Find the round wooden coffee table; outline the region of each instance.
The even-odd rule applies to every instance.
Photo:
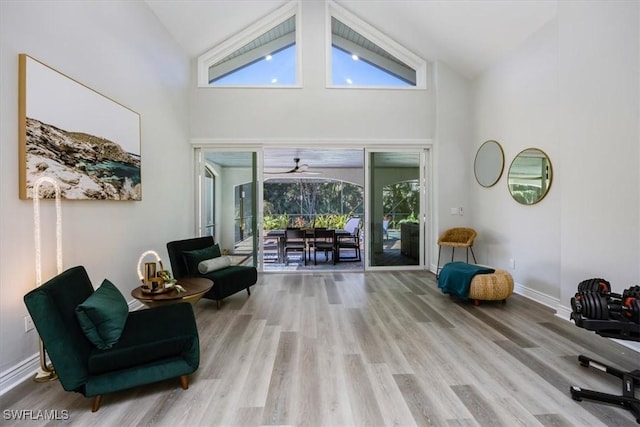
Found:
[[[188,302],[193,305],[201,299],[203,295],[211,289],[213,285],[213,281],[205,278],[197,278],[196,277],[179,279],[176,283],[184,288],[186,292],[179,292],[175,289],[162,293],[151,293],[143,292],[142,285],[132,290],[131,295],[149,307],[181,302]]]

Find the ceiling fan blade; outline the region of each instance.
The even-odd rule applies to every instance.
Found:
[[[290,173],[297,174],[319,175],[322,173],[316,172],[311,172],[307,171],[310,165],[306,164],[299,164],[300,160],[299,158],[294,158],[295,165],[292,169],[285,171],[274,172],[268,171],[264,171],[265,174],[292,174]]]
[[[298,169],[300,170],[278,171],[265,171],[262,173],[267,174],[280,175],[289,174],[310,175],[322,175],[322,173],[320,172],[315,172],[303,170]]]
[[[264,174],[274,174],[278,175],[285,174],[294,173],[296,172],[295,168],[293,169],[292,169],[284,171],[264,171]]]

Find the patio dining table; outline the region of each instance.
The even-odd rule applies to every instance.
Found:
[[[271,238],[277,238],[278,254],[278,262],[284,262],[285,233],[285,229],[277,229],[273,230],[268,230],[264,237]],[[339,236],[349,236],[352,234],[348,231],[343,229],[335,229],[336,239],[336,246]],[[302,228],[305,232],[305,240],[313,239],[315,228]],[[339,255],[336,260],[336,262],[339,262]]]

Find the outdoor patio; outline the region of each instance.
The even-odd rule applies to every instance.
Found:
[[[363,270],[365,260],[368,255],[364,237],[361,241],[361,261],[344,260],[334,264],[331,259],[326,258],[324,252],[320,251],[316,254],[317,263],[313,263],[313,250],[305,265],[301,254],[289,254],[287,263],[278,262],[277,254],[270,252],[265,252],[264,272],[307,271],[354,271]],[[401,249],[400,230],[390,229],[383,243],[383,252],[375,255],[372,265],[383,266],[417,265],[418,261],[402,254]],[[252,238],[248,238],[236,246],[234,255],[232,257],[232,263],[239,265],[253,265],[252,246]],[[347,256],[351,255],[345,251]]]

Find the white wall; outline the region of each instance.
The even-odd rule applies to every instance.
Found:
[[[24,317],[27,312],[21,297],[35,285],[32,201],[18,200],[18,53],[25,53],[141,114],[141,137],[143,200],[139,202],[74,201],[62,203],[62,214],[64,269],[81,264],[85,266],[96,288],[107,277],[117,285],[127,300],[132,300],[130,292],[138,283],[136,268],[138,257],[146,249],[156,249],[167,262],[165,244],[169,240],[193,235],[193,178],[191,153],[188,147],[188,93],[186,88],[190,81],[190,61],[177,47],[144,3],[121,1],[98,2],[2,1],[0,5],[0,82],[2,89],[0,123],[0,216],[0,313],[0,373],[4,373],[38,352],[36,331],[24,332]],[[48,229],[43,235],[43,280],[56,274],[55,237]],[[43,227],[55,227],[54,203],[44,201],[41,205]]]
[[[438,252],[437,239],[442,232],[450,228],[471,226],[476,213],[471,204],[469,184],[473,178],[472,157],[472,95],[470,82],[440,60],[435,67],[437,117],[436,122],[436,143],[434,148],[435,156],[433,176],[433,188],[435,193],[431,200],[433,204],[434,228],[431,232],[431,260],[435,268]],[[463,208],[463,215],[451,215],[451,208]],[[466,252],[459,250],[456,254],[456,259],[464,259]]]
[[[480,262],[510,270],[516,282],[532,288],[556,300],[559,298],[560,250],[560,198],[562,182],[557,173],[563,167],[560,155],[557,127],[557,24],[554,20],[540,30],[513,53],[475,80],[474,127],[474,139],[470,150],[471,161],[468,167],[472,171],[476,151],[485,140],[494,139],[502,145],[505,155],[505,169],[501,178],[495,186],[488,188],[480,187],[472,173],[470,178],[474,211],[474,224],[479,234],[476,251]],[[519,205],[509,194],[507,184],[507,173],[511,162],[518,153],[529,147],[537,147],[547,153],[556,172],[550,191],[542,201],[532,206]],[[510,258],[515,261],[515,269],[511,269]]]
[[[303,51],[303,88],[275,89],[196,88],[194,83],[192,90],[191,136],[195,138],[246,139],[270,140],[280,138],[287,140],[299,138],[308,140],[399,139],[428,139],[433,136],[434,98],[433,86],[427,91],[421,90],[325,89],[325,3],[317,1],[309,2],[301,2],[301,17],[302,45],[297,48]],[[195,59],[193,77],[195,83]]]
[[[640,196],[638,112],[638,94],[639,34],[637,2],[594,2],[558,2],[558,18],[542,28],[515,51],[481,75],[474,83],[474,152],[486,139],[495,139],[503,145],[506,158],[505,173],[496,186],[486,189],[477,184],[472,176],[472,198],[475,225],[479,232],[477,253],[483,262],[510,270],[516,282],[531,294],[567,313],[570,299],[575,293],[578,282],[591,277],[605,277],[618,290],[640,283],[640,212],[638,200]],[[506,174],[515,154],[527,147],[539,147],[549,155],[554,169],[553,185],[545,199],[533,206],[518,205],[508,194]],[[510,269],[509,261],[515,259],[515,270]]]
[[[640,195],[640,176],[638,162],[640,143],[638,128],[639,101],[638,96],[640,58],[638,47],[640,43],[639,2],[560,2],[558,6],[559,38],[559,114],[562,119],[559,136],[563,142],[561,154],[564,167],[558,171],[563,183],[561,206],[561,247],[562,269],[560,280],[562,304],[566,305],[578,282],[588,277],[602,277],[610,281],[614,290],[621,291],[630,286],[640,284],[640,210],[638,206]]]

